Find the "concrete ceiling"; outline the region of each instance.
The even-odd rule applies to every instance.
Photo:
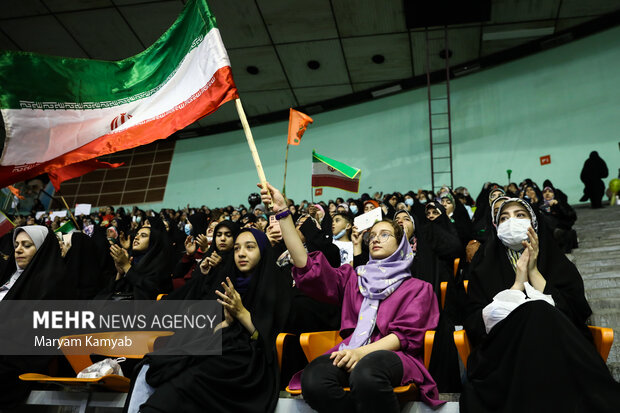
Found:
[[[231,60],[234,77],[249,118],[337,98],[424,74],[426,70],[427,42],[424,28],[407,29],[404,4],[415,0],[210,0],[209,5],[215,15]],[[182,9],[184,0],[2,0],[0,11],[0,49],[21,50],[56,55],[111,60],[122,59],[140,52],[152,43],[170,26]],[[619,0],[492,0],[489,21],[452,25],[448,27],[448,47],[452,52],[451,67],[479,59],[583,24],[620,9]],[[445,49],[444,27],[429,27],[429,65],[431,71],[442,69],[446,63],[438,54]],[[237,120],[233,105],[225,105],[218,111],[185,129],[206,127]],[[308,61],[319,62],[318,70],[309,68]],[[372,62],[375,55],[383,56],[383,63]],[[258,69],[258,74],[249,74],[250,65]]]

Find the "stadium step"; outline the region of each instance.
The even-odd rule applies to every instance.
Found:
[[[616,380],[620,382],[620,232],[617,227],[620,222],[620,207],[607,207],[594,210],[585,205],[579,205],[575,207],[578,218],[574,227],[577,232],[579,240],[579,248],[573,250],[568,256],[577,267],[582,275],[587,298],[593,312],[589,322],[594,325],[613,328],[615,337],[607,362],[609,368]]]

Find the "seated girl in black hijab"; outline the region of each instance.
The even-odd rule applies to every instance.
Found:
[[[58,239],[47,227],[36,225],[15,228],[13,235],[13,250],[0,276],[0,300],[61,300],[74,298],[77,290],[75,283],[67,275],[65,266],[62,259]],[[30,372],[49,374],[49,366],[53,356],[0,356],[0,409],[11,408],[26,398],[30,390],[29,384],[18,379],[19,374]]]
[[[172,288],[170,255],[166,236],[158,228],[143,226],[137,233],[132,244],[131,256],[126,250],[115,244],[110,247],[110,253],[115,263],[118,272],[116,279],[98,298],[105,299],[122,300],[126,299],[147,300],[155,299],[158,294],[169,292]]]
[[[279,372],[275,350],[275,340],[283,325],[288,312],[287,285],[285,278],[276,265],[268,239],[263,232],[252,228],[241,230],[234,243],[235,270],[227,275],[218,270],[206,277],[202,295],[188,298],[218,300],[224,308],[225,321],[220,324],[222,328],[222,356],[168,356],[146,355],[126,404],[126,411],[146,413],[159,412],[253,412],[260,413],[273,411],[277,403],[279,388]]]
[[[198,262],[194,261],[195,265],[189,269],[185,269],[189,276],[185,275],[186,282],[163,299],[185,300],[194,299],[201,299],[205,282],[205,278],[217,277],[216,272],[221,272],[225,275],[230,274],[234,268],[233,247],[234,241],[239,231],[239,227],[237,223],[225,220],[218,223],[213,231],[213,240],[209,248],[204,254],[200,254],[201,258]],[[174,271],[178,270],[179,266],[178,264]],[[211,285],[208,280],[206,285]],[[196,252],[194,256],[198,256]]]
[[[540,209],[561,251],[565,253],[570,253],[572,249],[578,246],[576,233],[572,228],[577,218],[575,211],[567,202],[556,196],[555,190],[551,187],[545,187],[543,190],[543,202],[540,206]]]
[[[544,412],[555,411],[578,412],[616,412],[620,403],[620,385],[614,381],[605,364],[594,348],[590,334],[585,324],[591,311],[584,295],[583,281],[575,266],[560,252],[544,224],[540,222],[531,206],[521,199],[509,198],[501,205],[496,216],[497,236],[489,239],[473,259],[468,292],[468,315],[464,325],[473,348],[467,364],[468,381],[464,383],[460,403],[461,412]]]

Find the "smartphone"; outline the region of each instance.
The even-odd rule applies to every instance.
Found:
[[[279,222],[276,218],[275,213],[274,215],[270,215],[269,218],[270,225],[274,227],[274,230],[280,231],[280,226]]]

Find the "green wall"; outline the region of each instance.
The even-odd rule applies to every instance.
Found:
[[[506,169],[513,169],[512,180],[517,182],[529,176],[540,184],[546,177],[568,194],[570,202],[577,202],[582,190],[579,173],[590,151],[597,150],[607,163],[613,178],[620,165],[619,141],[620,121],[620,27],[504,65],[454,80],[451,84],[453,145],[455,186],[467,186],[475,196],[484,181],[507,182]],[[287,195],[295,200],[310,199],[311,159],[312,150],[362,169],[360,192],[405,190],[431,187],[426,89],[420,89],[313,116],[315,121],[308,129],[300,146],[290,148],[287,184]],[[176,207],[186,204],[218,206],[247,203],[247,194],[256,191],[257,176],[243,131],[231,132],[177,142],[163,203],[149,206],[156,208],[161,206]],[[279,188],[282,184],[287,127],[287,121],[253,128],[254,137],[268,179]],[[349,196],[349,192],[327,188],[315,200]],[[539,156],[551,155],[551,165],[540,166]]]

